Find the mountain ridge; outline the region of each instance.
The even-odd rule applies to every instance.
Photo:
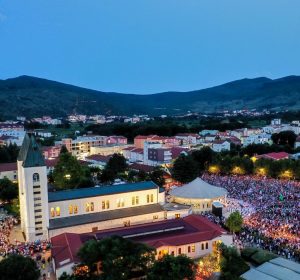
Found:
[[[128,93],[107,92],[95,90],[32,76],[23,75],[18,77],[0,80],[0,101],[1,107],[0,116],[7,118],[23,115],[27,117],[36,117],[45,115],[56,116],[64,116],[74,112],[86,114],[106,114],[125,115],[142,114],[157,115],[164,114],[171,115],[184,113],[188,111],[204,113],[210,113],[223,110],[246,109],[272,109],[276,110],[283,109],[296,110],[300,109],[300,76],[293,75],[275,79],[264,77],[259,77],[251,79],[247,78],[237,80],[204,89],[183,92],[179,91],[171,91],[141,95]]]

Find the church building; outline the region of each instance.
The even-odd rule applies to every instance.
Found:
[[[34,241],[40,239],[48,239],[52,237],[66,232],[79,234],[120,227],[127,227],[133,225],[153,222],[176,218],[185,217],[191,213],[191,208],[188,206],[180,206],[169,204],[165,204],[165,192],[154,183],[150,181],[144,182],[76,189],[52,192],[48,192],[48,187],[47,172],[44,158],[36,141],[33,135],[26,134],[18,159],[19,193],[21,220],[21,227],[27,241]]]

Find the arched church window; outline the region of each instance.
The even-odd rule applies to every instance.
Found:
[[[60,216],[60,207],[57,207],[55,208],[56,216]]]
[[[51,217],[55,217],[55,209],[52,207],[50,210]]]
[[[34,173],[33,176],[33,182],[39,182],[40,180],[39,174],[38,173]]]

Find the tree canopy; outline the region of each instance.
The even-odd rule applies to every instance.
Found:
[[[80,250],[78,254],[84,264],[87,265],[92,272],[102,271],[101,275],[101,279],[106,280],[117,280],[128,279],[145,275],[149,268],[149,264],[153,263],[155,254],[153,249],[142,243],[136,243],[118,236],[112,236],[98,241],[92,240],[85,243]]]
[[[113,154],[113,155],[109,160],[102,172],[100,176],[100,181],[103,183],[112,183],[118,176],[126,171],[128,167],[126,160],[124,156],[120,154]]]
[[[196,273],[196,267],[192,259],[184,255],[174,256],[170,255],[166,255],[161,259],[156,261],[150,270],[147,279],[152,280],[183,280],[181,279],[191,280],[195,279]]]
[[[239,280],[243,279],[239,276],[249,270],[249,267],[241,257],[235,247],[228,247],[223,244],[221,244],[219,248],[221,252],[221,280]]]
[[[199,172],[197,165],[197,164],[190,155],[181,155],[175,160],[172,171],[174,179],[182,183],[187,183],[193,180],[198,176]]]
[[[28,257],[26,257],[19,255],[11,255],[4,259],[0,262],[0,280],[38,280],[40,276],[40,272],[35,262],[35,261]]]
[[[0,163],[16,162],[19,152],[19,147],[15,144],[10,144],[7,146],[1,146],[0,149]]]
[[[18,185],[12,182],[8,179],[6,178],[2,178],[4,179],[0,179],[0,200],[10,203],[12,200],[18,197]]]
[[[92,183],[90,179],[90,173],[88,167],[82,166],[78,160],[68,152],[62,149],[59,158],[58,162],[56,165],[52,174],[52,177],[56,188],[61,189],[69,189],[81,187],[91,186]]]
[[[226,221],[226,225],[232,233],[235,232],[239,232],[241,229],[243,223],[243,219],[242,216],[239,211],[234,211],[234,212],[230,214]]]

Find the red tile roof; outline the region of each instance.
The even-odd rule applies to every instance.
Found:
[[[87,240],[94,238],[99,240],[114,235],[119,235],[137,242],[145,243],[156,248],[163,246],[177,246],[211,240],[226,233],[226,231],[217,225],[212,223],[204,217],[197,215],[191,215],[181,219],[166,220],[157,222],[131,226],[127,228],[123,227],[99,231],[93,233],[79,234],[75,234],[65,233],[51,238],[52,248],[52,255],[55,261],[56,268],[58,268],[72,262],[78,262],[77,252],[82,244]]]
[[[53,167],[57,164],[59,159],[57,158],[53,159],[45,159],[46,166],[49,167]]]
[[[155,167],[143,164],[134,163],[130,165],[129,168],[133,170],[143,171],[147,173],[150,172],[151,172],[155,169],[153,168]]]
[[[51,238],[52,246],[51,250],[52,256],[53,257],[55,261],[55,265],[56,269],[70,263],[77,263],[81,260],[77,257],[77,253],[83,243],[81,239],[79,234],[69,233],[64,233],[62,234],[61,234]]]
[[[103,156],[105,155],[93,154],[95,155],[91,155],[85,158],[88,160],[91,160],[100,162],[104,162],[107,163],[112,156],[113,155]]]
[[[4,163],[0,164],[0,172],[15,171],[17,170],[17,163],[15,162],[11,163]]]
[[[285,152],[271,152],[273,153],[262,154],[254,157],[259,158],[264,158],[274,160],[278,160],[287,159],[289,158],[289,154]]]

